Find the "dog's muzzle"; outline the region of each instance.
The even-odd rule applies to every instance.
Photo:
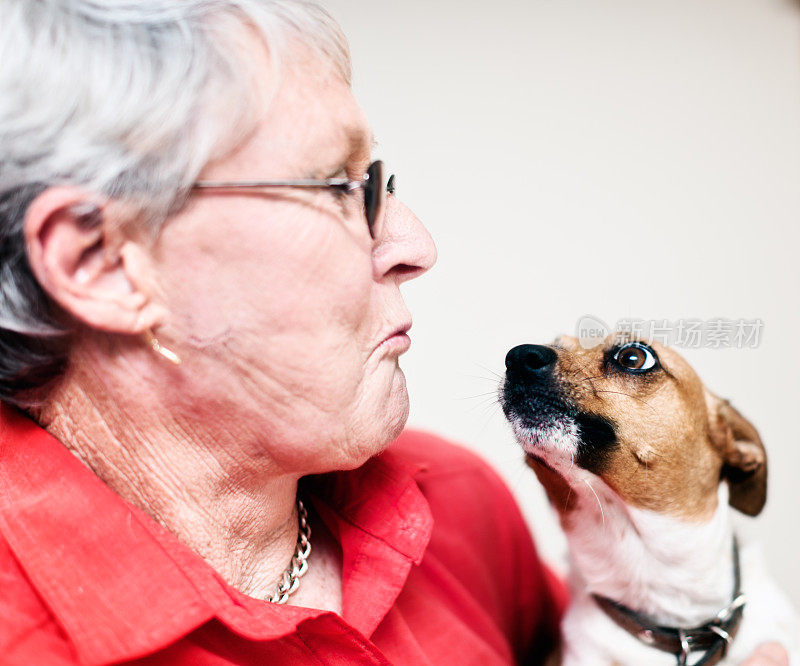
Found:
[[[514,347],[506,354],[506,376],[500,392],[501,403],[507,418],[517,427],[522,427],[532,434],[571,422],[573,410],[564,399],[562,391],[556,376],[557,354],[553,349],[540,345],[525,344]]]
[[[580,466],[597,473],[604,467],[607,455],[615,444],[616,438],[613,424],[601,416],[585,413],[570,401],[571,388],[558,374],[558,354],[553,348],[541,345],[524,344],[514,347],[506,354],[506,376],[500,391],[500,400],[504,412],[525,451],[537,457],[547,457],[548,453],[566,455]]]

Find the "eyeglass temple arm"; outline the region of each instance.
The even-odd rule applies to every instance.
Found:
[[[355,190],[364,185],[361,181],[354,181],[347,179],[330,179],[324,180],[300,179],[298,180],[270,181],[197,181],[192,185],[192,189],[234,189],[247,188],[252,189],[285,187],[304,188],[337,188],[347,190]]]
[[[311,188],[336,188],[348,191],[353,191],[366,185],[368,179],[358,181],[341,178],[322,180],[304,179],[277,181],[197,181],[192,185],[192,189],[252,189],[288,187]],[[395,175],[391,174],[387,182],[387,191],[392,194],[396,192]]]

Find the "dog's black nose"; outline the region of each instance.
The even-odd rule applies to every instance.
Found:
[[[540,379],[547,375],[552,369],[557,358],[557,353],[547,346],[524,344],[512,348],[506,355],[505,364],[509,375],[519,377],[523,379]]]

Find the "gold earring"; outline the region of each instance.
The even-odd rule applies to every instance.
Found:
[[[170,362],[175,365],[180,365],[181,361],[180,357],[172,351],[161,345],[153,333],[151,328],[143,333],[148,343],[155,352]]]

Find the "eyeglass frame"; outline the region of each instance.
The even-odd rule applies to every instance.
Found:
[[[364,213],[371,238],[375,240],[380,237],[379,225],[382,221],[387,193],[394,195],[396,190],[395,175],[391,174],[384,182],[383,161],[377,160],[370,164],[362,180],[353,180],[346,178],[308,179],[294,179],[267,181],[197,181],[192,185],[192,189],[207,190],[254,190],[262,188],[289,188],[322,189],[331,188],[350,194],[360,189],[364,189]],[[377,196],[374,202],[368,202],[371,184],[378,181]]]

